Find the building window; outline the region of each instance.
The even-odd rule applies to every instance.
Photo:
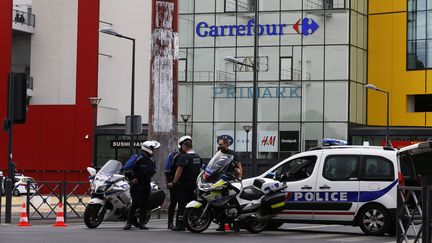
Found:
[[[252,11],[254,10],[255,0],[224,0],[225,4],[225,12],[245,12]]]
[[[280,76],[281,74],[280,80],[286,81],[287,80],[292,80],[292,71],[293,73],[292,66],[293,62],[292,61],[292,57],[281,57],[280,64]]]
[[[186,82],[187,80],[187,59],[179,59],[178,62],[178,81],[181,82]]]
[[[432,25],[428,24],[429,21],[432,21],[432,2],[425,0],[408,0],[407,31],[408,29],[407,38],[407,70],[416,70],[430,68],[432,67]]]
[[[432,112],[432,94],[427,94],[423,95],[409,95],[408,98],[408,112]]]

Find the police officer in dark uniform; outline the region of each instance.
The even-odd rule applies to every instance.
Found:
[[[243,169],[241,163],[238,158],[237,154],[232,150],[229,149],[229,143],[227,139],[225,138],[219,138],[218,141],[218,148],[222,153],[227,154],[233,155],[233,160],[227,169],[225,173],[230,174],[238,178],[239,179],[241,179],[243,171]],[[220,231],[225,231],[224,224],[224,220],[222,217],[219,227],[215,230]]]
[[[174,223],[173,225],[174,219],[175,209],[178,203],[176,188],[174,188],[173,183],[174,178],[176,170],[176,166],[179,156],[184,153],[183,149],[182,148],[182,144],[187,140],[192,141],[192,138],[189,136],[182,136],[178,141],[178,151],[173,152],[169,154],[169,155],[165,161],[165,173],[167,184],[167,189],[169,190],[170,194],[170,203],[168,209],[168,229],[173,229],[174,227]]]
[[[191,140],[185,140],[182,145],[182,150],[185,152],[179,156],[176,166],[177,166],[175,175],[173,183],[178,195],[178,210],[177,214],[176,227],[173,228],[173,230],[178,231],[185,231],[184,218],[184,211],[187,203],[195,199],[195,195],[194,192],[197,186],[196,181],[201,169],[202,163],[200,156],[193,151],[192,142]]]
[[[229,149],[229,143],[227,139],[225,138],[222,138],[218,139],[218,149],[225,154],[228,154],[233,155],[234,158],[232,162],[228,168],[226,172],[227,173],[229,173],[240,179],[242,178],[243,170],[241,163],[237,155],[234,151]]]
[[[144,230],[148,229],[144,223],[145,220],[147,203],[151,190],[151,186],[150,184],[152,176],[156,173],[156,165],[153,159],[153,150],[159,148],[160,144],[156,141],[145,141],[141,147],[142,151],[142,156],[137,159],[133,167],[132,172],[128,176],[131,181],[131,189],[130,189],[132,200],[132,204],[129,210],[126,225],[124,226],[124,230],[130,230],[135,219],[136,210],[139,209],[139,228]]]

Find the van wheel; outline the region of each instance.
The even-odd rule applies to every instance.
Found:
[[[390,216],[388,212],[384,207],[377,205],[368,205],[360,211],[358,219],[358,223],[364,233],[367,235],[381,236],[390,231],[391,223]]]
[[[19,190],[15,189],[13,192],[13,196],[17,197],[21,195],[20,194]]]

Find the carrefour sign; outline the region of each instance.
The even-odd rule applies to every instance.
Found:
[[[223,25],[219,26],[215,25],[210,25],[206,22],[201,22],[196,25],[196,33],[198,36],[203,38],[208,37],[241,36],[250,36],[254,35],[255,19],[250,19],[246,25]],[[307,36],[315,32],[319,27],[319,26],[313,19],[309,18],[302,18],[297,21],[292,27],[297,33],[302,35]],[[285,29],[289,26],[286,24],[263,24],[265,25],[258,24],[259,31],[258,35],[261,36],[261,35],[276,36],[285,34]]]

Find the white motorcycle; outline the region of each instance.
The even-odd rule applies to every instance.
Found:
[[[233,159],[233,155],[225,154],[219,151],[211,160],[203,172],[197,177],[197,189],[196,194],[198,199],[187,204],[184,216],[185,225],[188,230],[195,233],[199,233],[205,231],[210,225],[212,221],[219,224],[222,222],[232,224],[234,230],[245,228],[252,233],[258,233],[265,229],[269,221],[279,212],[284,209],[286,195],[283,191],[285,185],[278,181],[271,179],[256,179],[251,186],[243,187],[243,183],[225,172]]]
[[[120,175],[119,173],[122,168],[122,164],[118,161],[114,160],[110,160],[96,173],[95,168],[88,167],[87,170],[90,174],[91,192],[92,199],[87,206],[84,215],[84,222],[88,228],[96,228],[104,221],[125,221],[127,218],[127,213],[132,201],[130,194],[130,186],[124,175]],[[153,182],[151,184],[151,195],[150,193],[147,209],[147,213],[144,224],[146,224],[149,220],[152,212],[160,209],[165,199],[165,193],[160,189],[158,185]],[[134,222],[134,226],[138,226],[138,222]]]

